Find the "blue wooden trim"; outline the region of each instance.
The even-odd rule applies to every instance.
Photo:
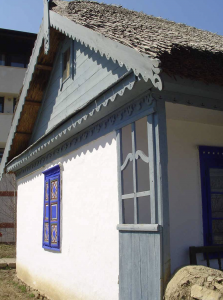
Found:
[[[44,249],[48,249],[58,251],[60,251],[60,198],[61,194],[60,185],[60,167],[61,166],[57,165],[43,172],[45,178],[44,179],[44,199],[43,220],[43,241],[42,245]],[[57,188],[57,198],[55,199],[51,199],[51,183],[53,180],[57,180],[58,187]],[[56,224],[57,228],[57,243],[53,245],[51,238],[51,226]],[[57,216],[56,220],[51,220],[51,204],[56,204],[57,206]],[[48,223],[49,225],[49,242],[45,242],[44,239],[44,228],[46,223]],[[46,222],[45,217],[46,213],[45,208],[45,204],[48,203],[48,221]],[[48,182],[48,191],[49,189],[48,197],[48,201],[46,201],[46,192],[45,183]]]
[[[49,176],[50,174],[50,176],[58,173],[59,171],[60,173],[60,167],[61,166],[57,165],[51,168],[46,170],[47,171],[42,172],[45,176]]]
[[[11,164],[10,171],[18,168],[21,169],[16,172],[17,178],[21,178],[26,175],[40,168],[44,165],[49,163],[60,157],[69,153],[114,130],[115,130],[116,126],[123,124],[123,127],[127,119],[128,120],[134,118],[138,119],[139,115],[144,116],[154,112],[153,108],[156,104],[154,99],[152,102],[148,101],[148,97],[144,95],[145,96],[141,96],[130,104],[123,107],[110,114],[98,122],[96,122],[91,126],[75,135],[72,135],[69,139],[65,140],[63,135],[65,131],[69,136],[72,131],[71,127],[61,132],[58,136],[54,135],[51,139],[51,141],[49,136],[49,143],[46,143],[36,149],[34,148],[32,153],[27,155],[26,159],[20,158],[20,162],[14,162],[12,166]],[[53,139],[58,145],[57,145],[49,151],[47,151],[48,146]],[[45,151],[44,155],[35,158],[39,151]],[[24,160],[24,163],[31,160],[29,164],[22,168],[23,162]],[[63,142],[61,144],[60,139],[63,138]]]
[[[203,229],[204,235],[203,233],[204,246],[208,246],[213,245],[212,224],[212,219],[213,221],[211,210],[211,196],[210,179],[209,172],[210,168],[223,168],[223,148],[221,147],[199,146],[200,166],[201,181],[202,199],[202,205],[203,225]]]

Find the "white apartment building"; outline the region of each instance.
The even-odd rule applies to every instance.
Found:
[[[22,87],[25,74],[36,38],[36,34],[4,29],[0,29],[0,163],[3,154],[9,132],[16,104],[16,100]],[[15,232],[16,214],[15,216],[16,198],[17,194],[14,178],[12,175],[4,175],[3,179],[0,183],[0,243],[9,242],[15,242]]]

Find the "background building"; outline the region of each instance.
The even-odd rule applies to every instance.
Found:
[[[7,139],[16,105],[16,100],[22,87],[25,74],[36,38],[36,34],[4,29],[0,29],[0,163],[1,161]],[[14,178],[12,175],[5,175],[0,185],[0,242],[15,242],[15,210],[16,190]]]

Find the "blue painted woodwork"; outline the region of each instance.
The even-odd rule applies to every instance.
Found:
[[[211,177],[210,175],[213,170],[218,170],[223,173],[223,148],[219,147],[199,146],[200,162],[201,179],[202,199],[203,224],[204,240],[204,246],[215,245],[223,245],[223,229],[221,233],[221,230],[223,222],[223,211],[219,210],[219,208],[217,212],[218,216],[216,216],[216,213],[213,208],[215,199],[211,198],[214,196],[219,196],[222,200],[222,209],[223,207],[223,191],[217,190],[213,190],[213,184],[211,184]],[[223,177],[217,177],[217,181],[216,183],[218,186],[223,185]],[[219,229],[219,237],[222,236],[222,241],[216,241],[216,235]],[[217,205],[221,204],[221,202]]]
[[[64,42],[59,51],[52,72],[44,97],[42,106],[39,113],[33,133],[30,143],[31,144],[36,141],[42,136],[56,126],[61,122],[98,96],[103,92],[116,83],[121,77],[127,73],[127,69],[124,67],[120,67],[118,63],[114,63],[111,59],[109,60],[105,57],[101,57],[100,53],[96,53],[80,43],[67,38]],[[71,50],[71,76],[66,81],[62,83],[62,61],[63,53],[70,44]]]
[[[60,167],[58,165],[54,167],[47,170],[43,172],[44,176],[44,203],[43,224],[43,248],[54,250],[60,250]]]

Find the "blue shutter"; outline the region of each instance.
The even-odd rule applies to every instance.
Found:
[[[42,173],[45,175],[44,188],[45,189],[44,196],[44,204],[43,227],[43,247],[56,250],[60,249],[60,166],[56,166]]]
[[[49,180],[45,179],[44,184],[44,207],[43,212],[44,210],[43,219],[43,246],[49,246],[50,244],[50,231],[49,233],[50,228],[50,224],[49,205],[50,202],[49,197]]]
[[[50,246],[53,248],[57,248],[57,250],[60,246],[60,175],[58,174],[59,175],[52,176],[50,179]]]
[[[204,243],[205,246],[214,245],[222,245],[223,243],[223,203],[223,182],[222,178],[223,168],[223,148],[219,147],[200,146],[199,149],[200,158],[201,176],[202,198],[203,221]],[[212,176],[214,171],[216,173],[214,177]]]

